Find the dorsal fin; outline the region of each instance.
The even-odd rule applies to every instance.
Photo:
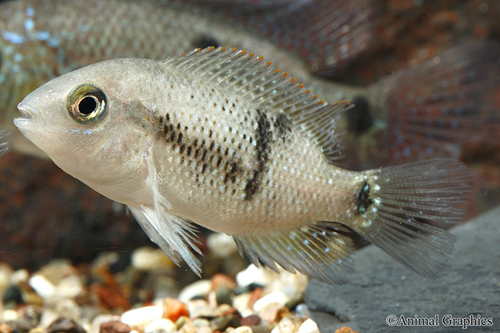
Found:
[[[162,63],[176,68],[201,80],[215,84],[233,94],[237,94],[239,98],[246,98],[260,106],[266,113],[283,114],[287,116],[293,126],[308,137],[320,148],[328,162],[332,163],[339,158],[340,149],[338,134],[335,129],[341,114],[352,106],[346,101],[330,104],[314,95],[286,73],[272,67],[270,62],[265,62],[262,57],[257,57],[252,53],[234,49],[227,49],[223,47],[211,48],[197,49],[185,54],[169,58]]]

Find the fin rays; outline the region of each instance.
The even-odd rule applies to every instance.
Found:
[[[291,230],[272,231],[264,234],[247,234],[233,236],[237,244],[241,254],[245,253],[252,262],[257,266],[265,265],[276,271],[278,270],[277,264],[289,272],[299,272],[329,283],[343,283],[347,282],[345,275],[346,272],[352,271],[352,261],[351,256],[356,247],[350,237],[333,229],[330,222],[316,222],[308,226]]]
[[[363,237],[379,247],[405,266],[428,278],[437,278],[446,266],[452,253],[455,236],[443,230],[428,224],[433,223],[441,224],[460,221],[462,210],[456,206],[466,201],[466,197],[470,175],[464,165],[454,160],[448,159],[436,159],[399,166],[386,168],[376,171],[371,171],[375,184],[379,189],[372,192],[374,204],[374,208],[361,217],[367,220],[363,223],[354,227]]]
[[[341,102],[333,104],[327,103],[313,95],[293,79],[288,78],[287,74],[274,69],[270,63],[264,62],[262,58],[233,49],[219,48],[206,48],[201,50],[197,49],[188,53],[167,59],[163,63],[179,68],[199,80],[205,80],[216,81],[221,88],[229,90],[233,94],[237,94],[242,98],[247,98],[261,106],[267,112],[286,115],[294,127],[308,136],[316,143],[329,163],[334,163],[339,157],[340,149],[338,135],[336,128],[340,115],[352,106],[347,102]]]

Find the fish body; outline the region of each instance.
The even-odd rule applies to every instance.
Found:
[[[444,267],[452,248],[453,236],[424,222],[458,222],[460,212],[455,206],[465,199],[468,175],[461,163],[446,159],[434,160],[392,168],[353,172],[335,166],[339,151],[336,127],[341,113],[350,108],[349,102],[327,103],[258,57],[243,51],[208,48],[172,58],[162,62],[139,59],[117,59],[95,64],[54,79],[26,97],[18,107],[23,116],[15,119],[15,124],[25,136],[51,157],[59,167],[106,196],[127,205],[148,235],[177,263],[183,258],[195,272],[200,272],[200,264],[191,251],[199,251],[196,246],[195,224],[232,235],[240,248],[255,264],[301,272],[327,282],[345,282],[355,245],[353,239],[354,231],[383,249],[400,262],[427,277],[436,277]]]

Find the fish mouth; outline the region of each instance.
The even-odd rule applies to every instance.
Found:
[[[15,126],[25,134],[23,130],[27,130],[28,128],[32,126],[33,122],[37,120],[37,118],[40,118],[40,112],[35,108],[31,106],[24,102],[22,102],[18,104],[18,109],[21,113],[21,117],[14,118],[14,122]]]
[[[21,117],[16,118],[15,120],[31,120],[36,118],[40,113],[37,109],[28,104],[24,102],[22,102],[17,105],[17,109],[21,112]]]
[[[20,102],[17,107],[20,112],[22,116],[15,119],[26,120],[30,120],[36,118],[37,115],[39,115],[39,111],[35,108],[27,104],[28,103]]]

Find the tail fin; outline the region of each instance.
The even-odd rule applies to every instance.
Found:
[[[451,159],[435,159],[399,166],[391,167],[368,171],[367,183],[368,187],[364,187],[370,199],[364,201],[365,205],[362,210],[358,210],[359,220],[352,228],[366,239],[383,250],[403,265],[428,278],[436,278],[445,267],[453,250],[455,236],[430,224],[435,223],[440,224],[452,222],[459,222],[462,212],[457,206],[466,201],[466,196],[470,175],[465,166],[459,162]]]
[[[427,62],[409,70],[399,72],[371,87],[369,92],[375,118],[383,121],[387,130],[377,138],[377,146],[386,149],[371,154],[367,159],[376,160],[399,164],[434,157],[459,157],[465,144],[476,143],[500,146],[500,43],[486,41],[468,43],[444,53]]]

